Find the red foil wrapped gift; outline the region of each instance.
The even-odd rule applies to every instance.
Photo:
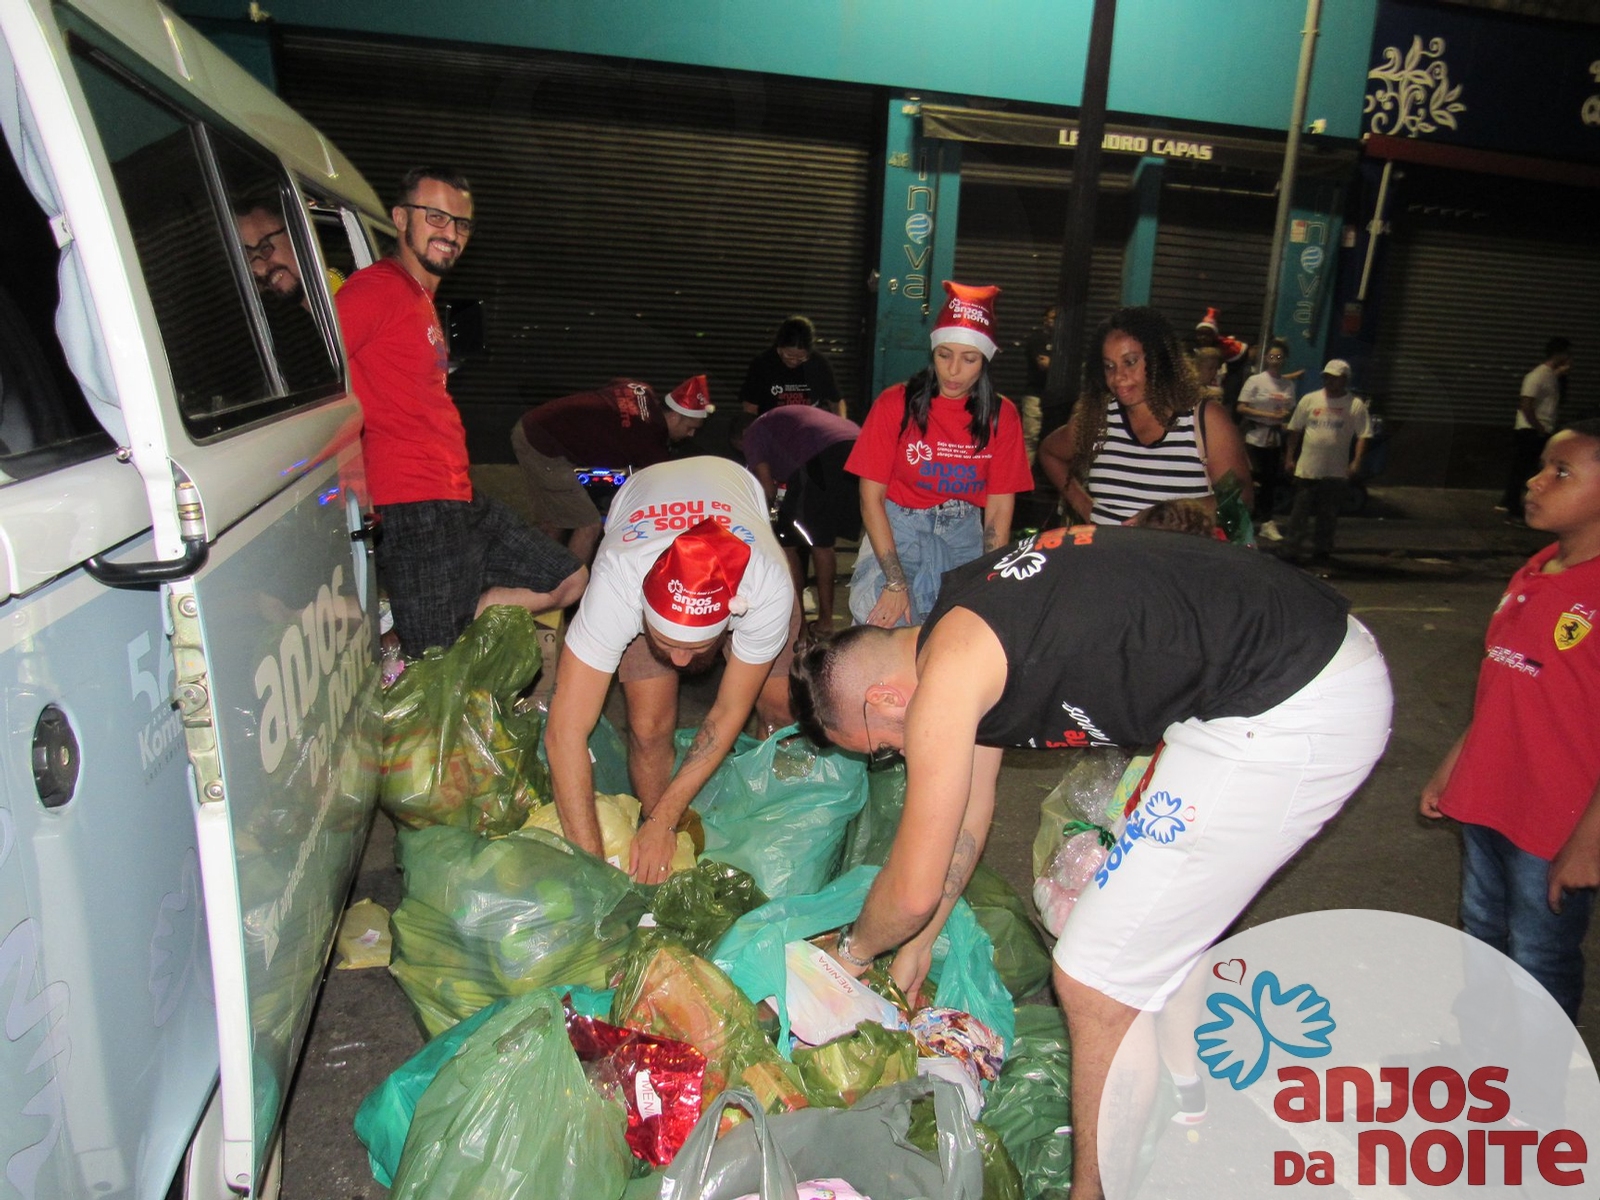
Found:
[[[658,1168],[670,1164],[701,1116],[705,1055],[685,1042],[615,1026],[600,1020],[579,1015],[566,1004],[566,1026],[571,1043],[592,1084],[603,1093],[615,1093],[623,1100],[627,1113],[626,1141],[634,1155]]]

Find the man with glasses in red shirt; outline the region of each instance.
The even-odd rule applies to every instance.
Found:
[[[538,613],[574,603],[587,583],[587,569],[562,546],[528,527],[502,505],[473,491],[463,422],[448,389],[448,346],[433,303],[441,279],[455,266],[473,232],[471,187],[460,173],[445,167],[416,167],[403,178],[392,216],[399,238],[393,255],[353,274],[336,298],[354,389],[364,410],[363,448],[372,500],[384,524],[376,561],[405,655],[415,657],[431,646],[450,646],[476,614],[492,604],[514,604]]]

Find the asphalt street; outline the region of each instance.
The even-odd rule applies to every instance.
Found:
[[[1542,540],[1526,530],[1509,528],[1492,512],[1489,493],[1435,493],[1375,496],[1367,517],[1344,520],[1331,580],[1376,635],[1388,659],[1396,693],[1395,724],[1387,752],[1369,780],[1325,831],[1263,890],[1240,918],[1239,929],[1304,911],[1358,907],[1392,910],[1454,925],[1459,887],[1459,836],[1448,823],[1428,823],[1417,813],[1418,790],[1469,718],[1485,625],[1508,576]],[[397,985],[382,970],[331,972],[311,1029],[307,1054],[291,1099],[286,1130],[283,1196],[288,1200],[379,1197],[387,1193],[371,1177],[350,1120],[361,1099],[423,1041]],[[1008,752],[986,860],[1028,897],[1032,884],[1030,854],[1042,799],[1059,780],[1068,761],[1064,752]],[[390,909],[400,900],[389,821],[378,816],[353,898],[371,897]],[[1582,1031],[1592,1054],[1600,1045],[1600,990],[1592,961]],[[715,682],[706,679],[685,690],[684,725],[703,712]],[[612,717],[620,724],[624,716],[613,698]]]

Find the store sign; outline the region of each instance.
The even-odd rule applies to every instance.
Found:
[[[1215,145],[1209,142],[1184,140],[1170,136],[1151,136],[1146,134],[1112,130],[1105,133],[1102,140],[1102,149],[1107,152],[1185,159],[1197,161],[1211,161],[1215,156]],[[1076,127],[1060,129],[1057,144],[1066,148],[1076,148],[1080,134]]]
[[[1536,21],[1488,11],[1385,0],[1379,6],[1364,104],[1364,132],[1519,154],[1600,162],[1600,27]]]

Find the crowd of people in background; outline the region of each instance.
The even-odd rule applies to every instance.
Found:
[[[559,660],[546,734],[552,787],[566,837],[601,854],[587,742],[615,677],[626,700],[630,776],[643,812],[628,871],[643,883],[663,880],[687,806],[752,719],[762,735],[797,718],[811,739],[875,757],[903,752],[909,774],[900,835],[859,916],[831,947],[852,975],[892,953],[894,979],[914,996],[927,972],[933,942],[977,862],[992,818],[1002,747],[1164,746],[1136,800],[1164,834],[1137,837],[1114,879],[1080,900],[1056,950],[1055,987],[1072,1029],[1076,1196],[1101,1195],[1094,1115],[1113,1052],[1139,1010],[1154,1008],[1272,874],[1315,834],[1364,780],[1388,739],[1391,698],[1384,658],[1336,590],[1254,549],[1253,529],[1284,555],[1329,555],[1347,480],[1360,474],[1374,428],[1344,359],[1327,361],[1318,388],[1300,396],[1282,338],[1253,353],[1208,310],[1185,345],[1166,316],[1149,307],[1120,308],[1099,324],[1068,423],[1047,433],[1039,425],[1056,337],[1054,308],[1022,343],[1027,378],[1020,408],[994,386],[999,287],[945,281],[924,368],[876,396],[857,425],[808,318],[785,317],[743,378],[733,435],[745,465],[677,455],[714,413],[708,380],[697,375],[665,393],[629,377],[532,407],[509,431],[535,522],[476,492],[433,295],[474,234],[471,184],[446,167],[408,173],[391,214],[400,239],[392,255],[352,275],[335,296],[355,390],[364,408],[367,479],[384,531],[376,566],[407,656],[446,646],[489,604],[574,612]],[[1571,345],[1557,337],[1520,389],[1507,513],[1558,538],[1519,573],[1493,621],[1473,722],[1425,788],[1422,813],[1458,817],[1469,829],[1463,910],[1471,933],[1510,952],[1574,1014],[1582,981],[1580,946],[1600,878],[1600,744],[1584,723],[1600,701],[1592,628],[1600,613],[1600,423],[1556,432]],[[300,275],[276,209],[256,204],[236,214],[258,284],[294,313]],[[723,666],[712,708],[674,766],[679,677]],[[846,631],[836,629],[837,542],[858,538]],[[1054,492],[1036,529],[1013,541],[1021,497],[1034,490],[1034,462]],[[628,473],[605,519],[581,477],[604,468]],[[805,560],[816,568],[815,619],[804,623]],[[1285,480],[1295,487],[1284,528],[1278,526]]]

